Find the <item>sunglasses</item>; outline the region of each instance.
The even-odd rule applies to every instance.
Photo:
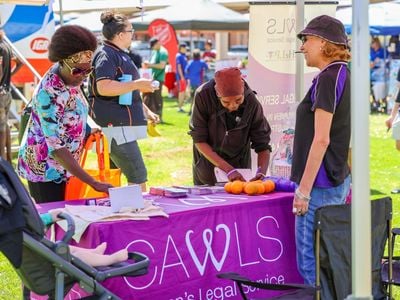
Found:
[[[308,38],[308,37],[304,35],[304,36],[301,37],[301,41],[303,45],[307,42]]]
[[[75,67],[71,67],[67,62],[68,61],[64,60],[65,65],[67,66],[70,71],[70,74],[75,77],[83,76],[87,76],[92,73],[92,72],[94,69],[94,67],[91,67],[87,69],[83,69]]]

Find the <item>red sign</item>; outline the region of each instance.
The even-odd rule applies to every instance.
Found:
[[[50,43],[48,39],[44,37],[38,37],[34,39],[33,39],[30,44],[30,47],[32,51],[40,54],[43,53],[47,52],[48,50],[49,43]]]
[[[151,37],[156,37],[160,42],[163,47],[168,51],[169,63],[171,66],[173,72],[176,72],[176,55],[178,52],[178,43],[176,35],[175,30],[172,25],[163,19],[156,19],[150,23],[148,28],[148,32]]]

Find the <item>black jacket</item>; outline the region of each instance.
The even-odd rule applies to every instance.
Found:
[[[243,114],[240,120],[234,128],[229,130],[227,129],[226,116],[227,111],[221,104],[214,89],[215,83],[213,79],[198,88],[195,95],[192,116],[190,122],[190,130],[189,134],[192,136],[194,144],[199,143],[208,143],[217,154],[230,164],[236,168],[251,168],[251,160],[250,149],[253,148],[257,153],[266,150],[271,150],[270,144],[270,139],[271,129],[264,115],[262,107],[257,99],[254,91],[246,84],[244,92],[245,99],[241,107],[243,107]],[[214,173],[214,165],[205,158],[194,146],[193,149],[193,175],[195,184],[206,184],[213,185],[217,182]]]

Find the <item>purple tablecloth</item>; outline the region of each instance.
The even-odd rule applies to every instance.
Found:
[[[254,280],[275,283],[301,283],[301,276],[297,273],[294,237],[294,218],[292,211],[293,193],[275,193],[259,196],[219,194],[195,196],[177,199],[160,197],[154,200],[169,214],[170,218],[156,217],[148,221],[128,221],[100,222],[91,224],[81,239],[80,245],[86,247],[94,247],[103,242],[108,242],[107,254],[126,247],[131,251],[139,251],[150,257],[149,273],[143,277],[109,279],[103,284],[123,299],[182,299],[186,300],[221,299],[241,299],[240,294],[233,282],[216,278],[216,274],[224,272],[237,272]],[[44,212],[52,208],[63,206],[65,202],[41,204],[38,211]],[[255,289],[244,289],[251,297],[267,295]],[[78,290],[74,288],[72,298]],[[79,205],[83,202],[73,202]]]

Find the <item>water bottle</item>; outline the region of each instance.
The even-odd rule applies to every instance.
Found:
[[[132,92],[128,92],[119,96],[119,104],[122,105],[131,105],[132,103]],[[127,82],[132,81],[132,75],[130,74],[122,74],[122,76],[118,78],[120,82]]]

